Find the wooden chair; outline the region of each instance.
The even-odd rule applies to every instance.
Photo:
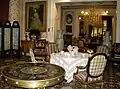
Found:
[[[45,61],[49,61],[47,60],[48,54],[46,48],[47,44],[48,44],[46,40],[45,39],[41,39],[36,41],[35,42],[35,47],[33,51],[36,59],[38,61],[42,61],[40,60]]]
[[[21,40],[21,47],[22,51],[24,54],[25,56],[28,52],[29,54],[29,48],[35,49],[34,48],[34,41],[28,40]]]
[[[31,62],[36,63],[50,63],[43,60],[37,60],[39,61],[35,60],[38,58],[36,57],[35,56],[32,48],[29,48],[29,51]]]
[[[101,89],[104,89],[102,88],[103,86],[103,76],[104,72],[107,62],[108,58],[106,54],[102,53],[97,53],[95,54],[91,57],[89,58],[88,63],[86,67],[86,70],[84,71],[77,72],[74,76],[75,81],[79,82],[83,84],[85,89],[87,88],[87,85],[94,83],[102,82],[101,87]]]

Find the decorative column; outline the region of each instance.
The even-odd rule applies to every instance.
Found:
[[[12,24],[13,21],[16,21],[20,22],[20,1],[22,0],[10,0],[9,5],[9,20]]]
[[[48,35],[47,40],[50,42],[54,42],[54,34],[55,28],[54,27],[54,23],[55,17],[54,19],[55,9],[55,4],[53,0],[47,0],[48,4],[48,6],[47,13],[48,11],[47,18],[47,33]]]
[[[116,42],[119,43],[120,43],[120,0],[117,0],[117,24],[116,28],[117,26],[116,31]]]

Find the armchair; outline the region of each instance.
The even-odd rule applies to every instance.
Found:
[[[46,48],[46,47],[48,43],[45,39],[40,39],[36,41],[35,42],[35,47],[33,51],[36,59],[37,61],[41,60],[45,61],[49,61],[48,58],[48,54]]]
[[[86,67],[86,70],[78,72],[74,75],[75,82],[76,81],[77,81],[83,84],[85,89],[87,88],[87,85],[94,83],[102,82],[101,87],[101,89],[104,89],[102,88],[103,86],[103,76],[104,72],[107,62],[108,58],[106,54],[102,53],[97,53],[95,54],[89,58],[88,63]]]

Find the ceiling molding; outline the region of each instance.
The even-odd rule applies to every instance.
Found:
[[[113,9],[111,8],[116,9],[117,2],[115,1],[92,1],[90,2],[68,2],[60,3],[56,3],[56,5],[60,5],[62,8],[63,9],[77,9],[82,8],[80,9],[85,8],[83,9],[88,8],[95,6],[97,8],[103,8],[107,9],[105,8]]]

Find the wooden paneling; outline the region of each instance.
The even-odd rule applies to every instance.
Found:
[[[0,23],[4,24],[3,23],[8,20],[9,8],[9,0],[0,0]]]

